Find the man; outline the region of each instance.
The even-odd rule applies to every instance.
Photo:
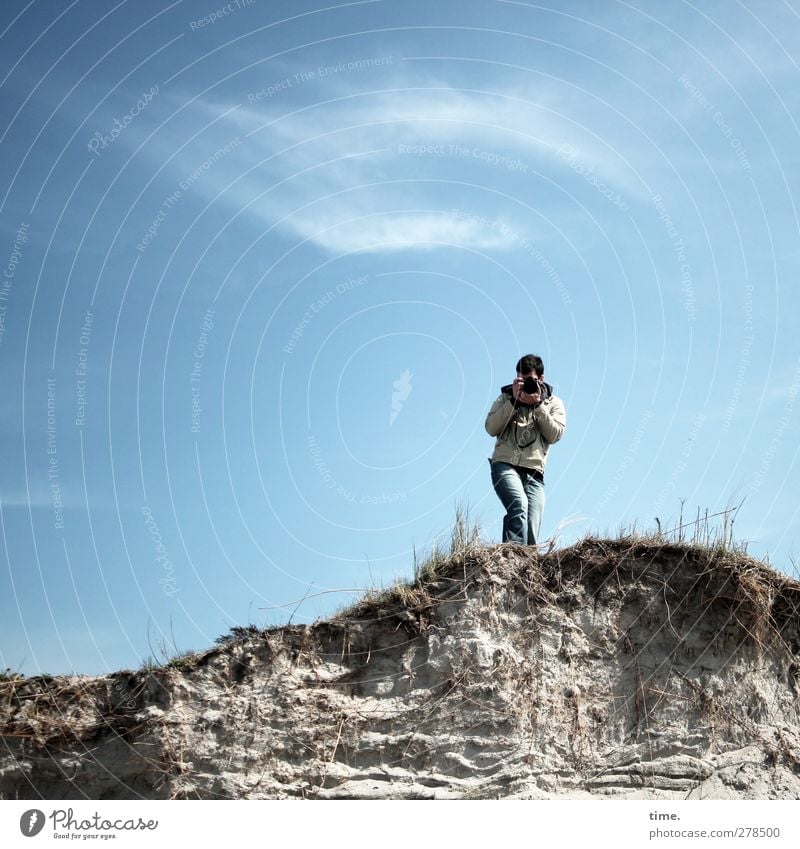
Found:
[[[496,437],[494,453],[489,460],[493,486],[506,511],[503,523],[503,541],[537,544],[545,500],[544,475],[548,448],[562,437],[566,424],[566,415],[563,401],[552,394],[552,387],[544,381],[544,363],[540,357],[526,354],[516,364],[517,376],[513,383],[501,388],[501,394],[492,406],[486,418],[485,427],[489,435]]]

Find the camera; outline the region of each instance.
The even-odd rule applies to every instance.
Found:
[[[523,387],[524,392],[528,394],[533,395],[541,392],[541,385],[537,378],[532,375],[528,375],[524,380]]]

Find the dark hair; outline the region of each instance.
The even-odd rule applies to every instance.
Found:
[[[535,371],[538,377],[542,377],[544,373],[544,363],[540,356],[529,354],[522,357],[518,362],[516,366],[516,371],[520,374],[526,374]]]

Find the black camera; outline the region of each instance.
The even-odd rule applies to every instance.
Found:
[[[533,395],[541,392],[541,385],[537,378],[529,374],[524,380],[523,387],[524,392],[528,394]]]

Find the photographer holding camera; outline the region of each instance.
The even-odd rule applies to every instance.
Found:
[[[492,406],[486,418],[485,427],[488,434],[496,438],[494,453],[489,460],[493,486],[506,511],[503,523],[503,541],[536,544],[539,533],[545,500],[544,485],[544,473],[549,446],[560,439],[566,427],[566,414],[562,400],[553,395],[551,385],[544,382],[544,363],[540,357],[526,354],[516,364],[517,377],[512,383],[501,388],[501,394]]]

